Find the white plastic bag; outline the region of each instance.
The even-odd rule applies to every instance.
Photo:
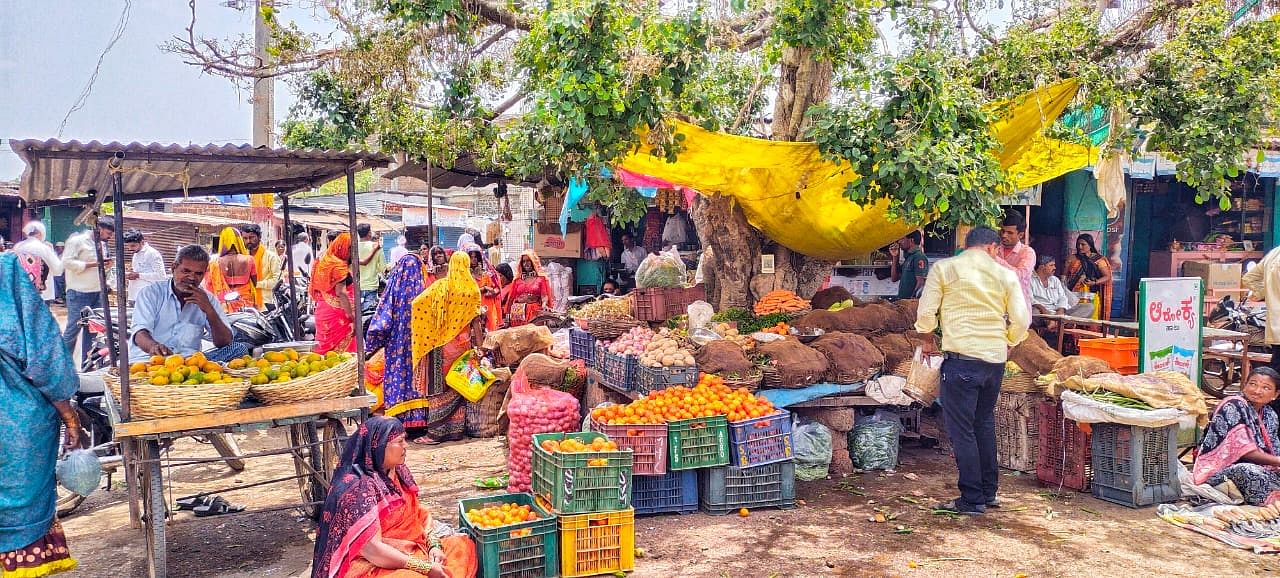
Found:
[[[807,421],[794,428],[793,435],[795,467],[795,475],[798,480],[805,481],[813,481],[826,478],[829,474],[829,467],[833,456],[832,431],[820,423]]]
[[[867,382],[865,389],[866,395],[876,401],[887,405],[910,406],[914,400],[904,393],[906,379],[899,376],[883,375]]]
[[[1140,410],[1129,408],[1124,408],[1092,399],[1067,389],[1061,396],[1064,417],[1080,423],[1114,423],[1144,427],[1161,427],[1179,423],[1187,414],[1181,410],[1172,408],[1149,410]]]
[[[679,288],[685,285],[687,273],[685,265],[678,252],[669,250],[656,254],[651,254],[645,258],[637,269],[634,277],[637,287],[641,289],[654,288]]]
[[[693,303],[687,307],[688,327],[690,331],[707,327],[710,323],[711,319],[715,314],[714,308],[709,303],[700,300]]]
[[[93,451],[82,449],[77,449],[68,453],[57,461],[55,469],[56,476],[59,482],[65,489],[81,496],[88,496],[100,486],[102,473],[101,462]]]

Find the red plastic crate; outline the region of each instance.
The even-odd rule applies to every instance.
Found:
[[[661,475],[667,473],[668,439],[667,424],[649,425],[608,425],[592,420],[591,430],[604,434],[618,445],[620,449],[632,449],[634,458],[633,474],[638,476]]]
[[[1076,422],[1065,418],[1059,400],[1047,399],[1040,402],[1037,409],[1038,427],[1038,448],[1036,462],[1036,478],[1046,486],[1085,492],[1090,491],[1092,480],[1091,435],[1081,430]]]
[[[650,289],[636,289],[632,294],[634,302],[634,311],[636,320],[649,322],[658,321],[666,321],[668,308],[667,301],[672,292],[676,292],[677,302],[680,289],[648,288]]]
[[[729,442],[731,459],[730,463],[736,467],[743,468],[773,463],[793,459],[793,447],[791,413],[785,410],[771,415],[729,423]]]

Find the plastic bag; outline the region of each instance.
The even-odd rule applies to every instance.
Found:
[[[506,414],[509,419],[508,438],[509,445],[508,466],[510,473],[509,492],[529,492],[531,487],[532,435],[543,433],[574,432],[579,426],[579,404],[577,399],[570,394],[546,388],[536,388],[531,385],[523,369],[519,369],[512,379],[509,402],[506,408]]]
[[[921,347],[915,347],[913,359],[903,392],[909,397],[927,406],[932,405],[939,395],[943,356],[934,354],[924,354]]]
[[[100,460],[94,452],[86,449],[77,449],[68,453],[57,461],[55,470],[58,481],[65,489],[81,496],[88,496],[100,486],[102,469]]]
[[[891,470],[896,468],[898,461],[899,438],[902,428],[899,416],[894,412],[881,409],[869,416],[860,419],[847,435],[848,449],[853,465],[861,470]]]
[[[699,300],[687,306],[688,324],[689,331],[705,328],[710,324],[711,319],[715,314],[714,308],[709,303]]]
[[[1121,407],[1086,397],[1073,391],[1068,390],[1061,393],[1061,397],[1064,416],[1079,423],[1114,423],[1144,427],[1161,427],[1179,423],[1187,414],[1181,410],[1169,408],[1150,410],[1141,410]]]
[[[456,391],[471,403],[475,403],[482,399],[489,388],[496,379],[494,374],[480,364],[480,355],[472,349],[461,355],[454,363],[446,376],[446,384]]]
[[[686,267],[678,253],[670,251],[648,255],[642,262],[635,273],[635,280],[637,287],[641,289],[652,288],[677,288],[685,286],[686,274]]]
[[[826,478],[829,474],[829,467],[833,457],[832,434],[831,430],[822,424],[815,422],[805,422],[795,428],[793,432],[793,436],[795,467],[795,475],[798,480],[805,481],[813,481]]]

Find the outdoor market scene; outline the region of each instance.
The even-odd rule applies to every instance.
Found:
[[[0,578],[49,576],[415,578],[954,576],[998,577],[1267,575],[1280,569],[1280,324],[1267,317],[1280,301],[1280,3],[1268,0],[1064,2],[879,2],[811,0],[497,2],[244,0],[177,3],[18,2],[0,29],[0,84],[12,98],[0,111],[0,373],[5,411],[0,463]]]

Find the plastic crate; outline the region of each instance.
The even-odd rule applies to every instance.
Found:
[[[635,390],[642,395],[647,395],[652,392],[659,391],[675,386],[683,386],[692,387],[697,384],[699,377],[697,366],[687,367],[677,367],[667,368],[638,365],[636,373]]]
[[[596,359],[597,349],[596,345],[597,341],[596,337],[590,333],[581,329],[575,328],[570,328],[570,355],[572,359],[583,359],[589,367],[594,365]]]
[[[780,410],[776,414],[729,423],[730,463],[737,467],[746,467],[773,463],[793,459],[793,442],[791,413],[785,410]]]
[[[668,423],[669,440],[668,445],[669,450],[668,471],[683,470],[729,465],[728,436],[728,424],[726,416],[713,416],[711,417],[674,421]]]
[[[1153,428],[1107,423],[1098,423],[1092,425],[1091,456],[1093,473],[1092,492],[1094,497],[1129,507],[1138,507],[1175,501],[1181,499],[1181,486],[1175,470],[1177,460],[1176,425]]]
[[[636,515],[647,515],[663,513],[678,513],[682,514],[696,512],[699,506],[698,495],[698,472],[694,470],[684,470],[660,476],[635,476],[633,480],[634,486],[632,502]]]
[[[1089,491],[1092,479],[1090,433],[1080,429],[1076,422],[1065,417],[1059,401],[1046,398],[1038,405],[1037,414],[1038,446],[1036,464],[1036,476],[1041,483],[1049,487],[1067,489],[1083,492]]]
[[[639,366],[637,357],[617,354],[610,352],[604,352],[604,356],[599,368],[604,386],[622,392],[627,392],[635,389],[636,374]]]
[[[483,578],[521,577],[532,578],[548,578],[557,576],[559,557],[557,523],[556,517],[537,505],[533,496],[529,494],[503,494],[492,496],[463,499],[459,501],[459,522],[462,529],[475,542],[479,564],[477,576]],[[467,520],[465,512],[472,509],[504,504],[531,505],[543,519],[492,529],[481,529],[473,527]],[[527,536],[511,537],[516,533],[521,533],[526,530],[531,530]]]
[[[668,449],[668,429],[666,424],[648,425],[609,425],[593,420],[591,424],[591,430],[606,435],[611,440],[617,443],[620,449],[629,449],[633,451],[633,476],[644,476],[661,475],[667,473]]]
[[[562,548],[561,563],[561,575],[565,578],[573,578],[633,571],[635,566],[634,557],[635,536],[634,531],[634,510],[629,508],[623,511],[560,516],[559,523]]]
[[[634,307],[635,318],[640,321],[652,322],[657,321],[665,321],[669,318],[667,302],[669,296],[674,297],[678,303],[682,298],[680,289],[649,288],[645,289],[637,289],[632,292]]]
[[[700,507],[704,512],[720,515],[736,512],[742,508],[751,509],[773,507],[786,509],[795,507],[795,466],[792,460],[747,468],[725,467],[708,469],[701,472],[699,485]]]
[[[532,487],[534,493],[549,503],[552,510],[558,514],[571,514],[623,510],[630,508],[633,470],[633,452],[629,450],[607,452],[549,453],[540,446],[545,440],[561,441],[570,438],[589,444],[598,438],[609,439],[604,434],[595,432],[537,434],[533,436]],[[602,458],[609,460],[606,466],[588,466],[589,461]]]
[[[1038,393],[1000,392],[994,412],[997,454],[997,463],[1001,468],[1030,473],[1036,470],[1039,439],[1037,413],[1039,402],[1044,396]]]
[[[1107,337],[1109,338],[1085,339],[1079,340],[1078,345],[1080,355],[1092,357],[1106,361],[1111,368],[1124,375],[1130,375],[1137,374],[1139,365],[1138,358],[1139,340],[1135,337]]]

